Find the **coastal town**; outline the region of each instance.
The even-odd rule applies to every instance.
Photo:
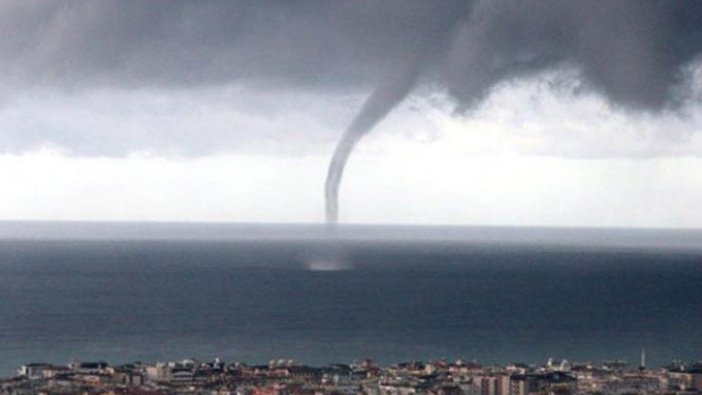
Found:
[[[449,362],[443,360],[427,362],[413,361],[382,367],[368,359],[348,364],[333,364],[322,367],[306,366],[287,359],[273,360],[263,365],[249,365],[237,362],[227,363],[219,359],[205,362],[191,359],[174,362],[160,362],[148,364],[138,362],[113,366],[105,362],[72,362],[66,365],[43,363],[32,363],[20,366],[15,377],[0,380],[0,395],[100,395],[157,395],[180,394],[213,395],[412,395],[416,394],[439,395],[584,395],[657,394],[702,395],[702,363],[688,363],[673,361],[670,365],[655,369],[645,367],[643,355],[641,364],[632,366],[624,361],[614,360],[596,364],[549,360],[541,366],[522,364],[511,364],[503,366],[484,366],[474,361],[460,360]]]

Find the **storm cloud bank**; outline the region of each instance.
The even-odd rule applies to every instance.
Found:
[[[449,91],[459,108],[467,108],[485,96],[495,84],[567,63],[579,69],[588,85],[615,102],[630,107],[656,109],[678,100],[674,88],[684,81],[684,69],[702,50],[702,3],[685,1],[587,0],[568,2],[553,0],[529,1],[514,0],[421,2],[417,1],[292,2],[284,1],[239,2],[174,0],[165,3],[122,0],[92,1],[10,0],[0,4],[0,55],[5,69],[0,82],[5,94],[37,86],[71,90],[110,87],[128,89],[149,86],[174,89],[234,82],[270,89],[296,88],[310,90],[363,92],[380,85],[385,78],[406,69],[408,61],[422,62],[422,82]],[[460,24],[455,34],[447,35],[458,19]]]
[[[328,172],[326,191],[328,220],[335,223],[338,213],[338,189],[345,163],[355,144],[420,84],[423,92],[445,91],[459,113],[466,113],[482,101],[498,84],[565,67],[578,70],[583,89],[600,94],[618,109],[656,114],[690,102],[689,74],[702,49],[702,3],[694,1],[585,0],[575,1],[544,0],[426,1],[278,1],[236,2],[207,0],[162,2],[129,0],[8,0],[0,4],[0,56],[4,69],[0,82],[0,95],[6,99],[37,88],[61,93],[102,89],[125,91],[152,88],[165,92],[231,84],[267,91],[370,95],[341,138]]]

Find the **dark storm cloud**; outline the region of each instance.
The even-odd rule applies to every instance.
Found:
[[[649,1],[627,0],[595,1],[560,1],[552,0],[534,1],[503,0],[478,2],[470,20],[456,38],[454,49],[446,63],[446,85],[456,99],[465,106],[483,97],[495,83],[505,79],[516,78],[564,63],[579,68],[586,83],[615,103],[630,107],[657,110],[680,99],[674,90],[683,80],[683,67],[695,58],[702,48],[702,3],[691,1]]]
[[[368,87],[414,54],[432,33],[425,26],[427,21],[445,14],[444,7],[436,8],[427,2],[345,2],[261,1],[252,2],[212,1],[31,1],[22,0],[3,3],[0,10],[0,54],[6,67],[5,82],[19,86],[53,86],[65,88],[79,88],[103,85],[127,88],[146,86],[184,87],[231,82],[237,82],[284,87],[288,86],[331,89]]]
[[[695,58],[701,48],[702,3],[694,1],[660,1],[614,0],[608,1],[494,0],[471,3],[459,1],[273,1],[239,2],[235,1],[41,0],[7,0],[0,5],[0,55],[4,68],[2,83],[9,90],[30,87],[55,87],[73,89],[107,86],[125,89],[147,86],[182,88],[235,81],[263,86],[332,90],[341,89],[368,90],[411,62],[424,62],[422,80],[447,89],[463,109],[480,100],[496,83],[567,63],[580,69],[586,82],[614,102],[630,107],[658,109],[675,99],[672,88],[682,80],[681,68]],[[445,34],[459,16],[463,19],[456,34]]]

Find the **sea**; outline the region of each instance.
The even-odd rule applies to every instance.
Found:
[[[461,359],[487,364],[527,363],[540,364],[550,358],[575,362],[626,360],[635,368],[644,349],[648,366],[662,366],[674,359],[693,361],[702,359],[702,230],[391,226],[341,226],[332,234],[322,225],[132,223],[2,222],[0,226],[0,377],[12,376],[19,365],[34,362],[106,361],[117,364],[139,361],[148,363],[189,358],[258,364],[281,358],[312,365],[353,362],[368,358],[384,365],[414,360]]]

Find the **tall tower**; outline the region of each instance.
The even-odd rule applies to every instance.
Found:
[[[644,371],[646,369],[645,366],[645,349],[642,349],[641,351],[640,368],[639,366],[640,371]]]

